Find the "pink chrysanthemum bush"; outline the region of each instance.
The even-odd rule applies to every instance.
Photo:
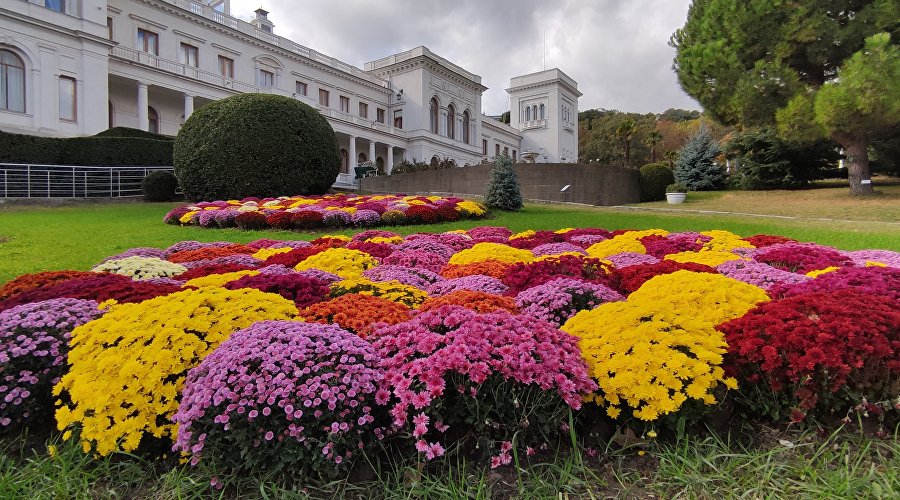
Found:
[[[603,285],[582,280],[567,278],[557,278],[519,293],[516,297],[516,303],[522,313],[542,319],[558,327],[579,311],[592,309],[606,302],[625,300],[619,293]]]
[[[409,321],[376,330],[372,336],[374,346],[381,356],[385,376],[376,395],[377,402],[389,408],[394,431],[407,438],[419,453],[430,459],[443,455],[448,447],[460,444],[477,446],[484,453],[497,448],[496,444],[517,437],[517,442],[526,444],[548,439],[557,432],[567,411],[581,407],[583,394],[591,392],[597,387],[590,379],[575,338],[534,317],[512,315],[504,310],[481,314],[460,306],[445,306],[438,309],[421,313]]]
[[[382,378],[378,354],[368,342],[335,325],[286,321],[263,321],[235,333],[187,374],[181,404],[173,419],[179,425],[175,449],[190,457],[190,462],[195,465],[208,456],[215,457],[217,463],[234,471],[255,471],[332,476],[346,469],[384,436],[376,423],[375,393]]]
[[[102,312],[95,301],[69,298],[60,298],[22,305],[0,312],[0,431],[13,424],[23,423],[36,428],[42,425],[52,425],[53,409],[52,387],[57,383],[66,370],[66,359],[70,334],[73,329],[100,316]]]

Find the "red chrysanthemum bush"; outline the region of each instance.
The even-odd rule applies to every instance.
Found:
[[[21,275],[0,287],[0,302],[13,295],[41,288],[72,279],[95,275],[95,273],[87,271],[73,271],[66,270],[62,271],[52,271]]]
[[[565,235],[551,231],[541,230],[543,231],[536,231],[535,234],[525,237],[510,240],[508,244],[514,248],[527,249],[532,249],[543,244],[558,243],[566,241]]]
[[[306,321],[327,324],[335,324],[364,338],[369,336],[376,324],[381,323],[388,325],[392,325],[408,320],[410,316],[410,308],[402,304],[383,298],[370,295],[353,293],[340,296],[331,300],[312,305],[301,311],[299,315]]]
[[[654,264],[639,265],[626,267],[618,270],[620,289],[627,293],[631,293],[637,290],[647,281],[656,276],[673,273],[680,270],[684,270],[717,274],[716,269],[706,265],[688,262],[682,263],[669,260],[663,260]]]
[[[515,301],[512,297],[501,296],[484,292],[467,290],[459,290],[437,297],[432,297],[426,300],[419,308],[420,311],[429,311],[445,306],[462,306],[477,312],[482,313],[492,312],[498,310],[504,310],[514,314],[518,313],[518,309]]]
[[[383,243],[376,243],[361,241],[352,241],[347,244],[345,248],[361,251],[379,259],[383,259],[390,255],[394,250],[391,245]]]
[[[233,244],[233,245],[210,247],[193,250],[185,250],[176,252],[168,256],[167,260],[171,262],[178,263],[212,259],[222,257],[226,257],[241,254],[253,254],[256,250],[248,246],[239,244]]]
[[[580,409],[583,395],[596,389],[596,385],[590,378],[576,338],[534,318],[512,315],[505,311],[480,314],[459,306],[447,306],[419,314],[407,322],[376,329],[373,344],[381,357],[385,376],[376,395],[376,402],[389,407],[394,429],[402,439],[405,435],[418,452],[430,459],[443,455],[446,448],[459,444],[476,444],[481,453],[491,453],[500,442],[511,442],[515,436],[520,446],[546,441],[559,431],[560,425],[570,409]],[[508,464],[511,458],[509,445],[499,447],[498,459]]]
[[[761,248],[777,244],[788,243],[793,243],[797,241],[793,239],[781,236],[760,234],[747,237],[742,239],[757,248]]]
[[[754,256],[755,260],[783,270],[805,274],[811,271],[825,269],[832,266],[839,267],[852,266],[853,262],[848,256],[834,249],[814,244],[785,243],[758,251]]]
[[[801,283],[787,284],[776,283],[769,291],[769,295],[776,298],[786,297],[815,292],[831,292],[843,289],[853,289],[863,293],[883,295],[893,302],[900,301],[900,269],[874,266],[863,268],[849,267],[840,269],[820,275],[813,279]]]
[[[323,244],[294,249],[287,252],[276,254],[266,259],[263,264],[264,266],[275,265],[281,265],[292,268],[304,260],[312,256],[327,250],[332,247]]]
[[[719,325],[718,329],[725,333],[729,348],[725,363],[743,381],[740,391],[757,414],[782,415],[789,410],[794,421],[802,420],[808,412],[820,416],[841,415],[865,398],[871,402],[892,401],[900,395],[900,303],[854,290],[840,290],[832,293],[814,293],[799,295],[762,304],[741,317]]]
[[[113,299],[121,303],[139,302],[181,291],[180,286],[136,281],[126,276],[106,273],[90,273],[83,277],[56,282],[55,284],[14,295],[0,302],[0,312],[19,305],[64,297],[91,300],[102,302]]]
[[[328,282],[296,273],[290,274],[262,274],[245,276],[225,284],[224,288],[234,290],[245,288],[253,288],[264,292],[276,294],[293,301],[298,309],[310,306],[324,300],[330,293],[330,287]]]
[[[618,276],[615,270],[599,259],[570,255],[562,255],[527,263],[516,263],[509,267],[502,279],[503,283],[509,287],[507,295],[514,296],[523,291],[551,280],[562,277],[578,278],[602,284],[613,289],[618,289]]]
[[[292,214],[292,223],[295,228],[300,229],[313,229],[322,227],[324,224],[324,216],[321,212],[315,211],[300,211]]]
[[[418,205],[412,205],[405,212],[407,220],[410,224],[432,224],[440,221],[438,214],[434,208],[428,206]]]
[[[266,216],[266,222],[272,229],[287,230],[293,230],[296,226],[293,213],[289,212],[274,212]]]

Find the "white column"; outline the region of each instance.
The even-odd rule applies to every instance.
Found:
[[[356,136],[350,136],[349,141],[348,159],[348,163],[349,173],[355,175],[355,171],[354,169],[357,165],[356,140]]]
[[[184,120],[186,121],[192,115],[194,108],[194,97],[185,93],[184,98]]]
[[[149,116],[148,111],[149,103],[148,88],[147,84],[140,82],[138,84],[137,108],[138,120],[138,129],[146,131],[149,131]]]
[[[394,149],[392,145],[387,145],[387,154],[385,167],[385,171],[389,176],[392,171],[394,159],[394,153],[393,149]]]
[[[368,161],[375,162],[376,149],[375,146],[376,146],[375,141],[371,140],[369,142],[369,146]]]

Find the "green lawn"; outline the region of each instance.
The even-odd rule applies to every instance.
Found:
[[[165,247],[182,240],[247,242],[262,237],[281,239],[312,239],[327,232],[307,232],[216,230],[162,224],[163,215],[177,204],[169,203],[112,202],[108,203],[73,204],[53,207],[11,206],[0,208],[0,284],[25,273],[49,270],[73,269],[86,270],[106,257],[137,246]],[[507,226],[514,231],[571,227],[633,228],[638,229],[661,228],[673,231],[723,229],[745,236],[762,233],[784,235],[804,241],[812,241],[848,250],[876,248],[900,251],[900,225],[878,221],[836,222],[809,220],[793,220],[709,214],[653,212],[597,207],[580,207],[529,203],[521,212],[496,214],[491,219],[424,226],[405,226],[391,229],[404,234],[425,231],[441,231],[485,225]],[[352,230],[333,233],[352,234]]]

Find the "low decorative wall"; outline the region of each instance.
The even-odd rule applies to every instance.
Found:
[[[639,183],[639,174],[637,170],[618,167],[574,164],[521,163],[514,165],[520,185],[523,198],[530,200],[579,203],[605,206],[640,202]],[[484,196],[492,165],[473,166],[360,179],[360,191],[376,193],[404,193],[415,194],[436,192],[457,195],[467,195]]]

